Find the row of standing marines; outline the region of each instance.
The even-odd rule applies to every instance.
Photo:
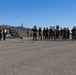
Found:
[[[50,27],[50,29],[44,27],[43,32],[41,27],[40,26],[38,30],[36,26],[34,26],[32,30],[33,32],[33,41],[37,41],[37,39],[38,37],[38,40],[42,40],[43,39],[44,40],[49,39],[50,41],[50,39],[55,41],[55,40],[59,39],[57,40],[71,40],[69,39],[74,40],[76,39],[76,27],[74,26],[70,32],[69,28],[63,27],[65,28],[61,29],[63,28],[59,29],[59,26],[55,26],[57,27],[55,28]]]
[[[44,27],[43,32],[41,27],[40,26],[38,30],[36,26],[35,25],[32,29],[33,33],[33,41],[40,40],[44,39],[43,40],[49,39],[50,41],[50,39],[56,41],[54,40],[59,40],[57,39],[62,40],[67,40],[71,39],[72,40],[76,40],[76,27],[74,26],[70,32],[69,28],[63,27],[65,28],[61,29],[63,28],[59,29],[59,26],[56,26],[56,28],[54,27],[50,27],[50,29]],[[5,27],[1,30],[0,28],[0,41],[2,38],[3,36],[3,40],[6,40],[6,28]],[[16,35],[17,35],[17,34],[16,33]],[[70,36],[71,36],[71,37],[70,38]]]

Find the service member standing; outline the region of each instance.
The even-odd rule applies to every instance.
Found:
[[[46,33],[45,28],[44,26],[43,33],[43,39],[45,39],[45,31]]]
[[[5,27],[4,26],[3,33],[3,40],[6,40],[6,32],[7,32]]]
[[[0,29],[0,42],[2,39],[2,29]]]
[[[39,27],[38,34],[38,39],[41,40],[42,40],[42,29],[43,28]]]
[[[35,41],[36,43],[37,39],[37,27],[35,25],[32,30],[33,32],[33,41]]]

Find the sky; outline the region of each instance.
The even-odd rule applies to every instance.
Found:
[[[28,28],[32,28],[35,24],[38,27],[46,27],[50,28],[50,26],[54,26],[58,25],[63,28],[64,27],[69,27],[71,30],[73,26],[76,26],[76,0],[0,0],[0,25],[4,24],[7,25],[16,26],[20,26],[22,23],[23,22],[24,27]]]

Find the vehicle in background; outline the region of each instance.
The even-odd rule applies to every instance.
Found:
[[[9,34],[6,34],[6,38],[11,38],[13,37]]]

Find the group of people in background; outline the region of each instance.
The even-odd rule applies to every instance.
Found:
[[[41,27],[37,28],[37,26],[35,26],[32,28],[33,34],[33,41],[42,40],[55,40],[53,41],[60,40],[76,40],[76,27],[75,26],[71,29],[73,30],[68,30],[70,29],[65,27],[63,28],[59,28],[58,24],[56,27],[49,27],[51,28],[46,27],[46,29],[44,26],[43,31]],[[19,32],[16,30],[11,29],[7,29],[4,27],[5,28],[0,28],[0,40],[3,40],[1,39],[6,40],[6,35],[8,31],[10,33],[12,37],[21,37],[22,40],[22,36],[20,36]],[[29,32],[26,33],[29,35]]]
[[[46,28],[44,27],[43,31],[41,27],[40,26],[38,30],[36,26],[34,26],[32,30],[33,32],[33,41],[40,40],[46,40],[47,39],[56,41],[54,40],[75,40],[76,38],[76,27],[75,26],[71,29],[73,30],[68,30],[70,29],[65,27],[62,29],[63,28],[59,28],[59,26],[54,27],[50,27],[49,30],[47,26]]]
[[[6,40],[6,32],[7,32],[5,27],[2,29],[0,29],[0,42],[3,38],[3,40]]]
[[[4,27],[0,27],[0,40],[6,40],[7,36],[7,35],[11,35],[8,37],[16,38],[20,38],[20,36],[21,36],[17,30],[9,28]]]

